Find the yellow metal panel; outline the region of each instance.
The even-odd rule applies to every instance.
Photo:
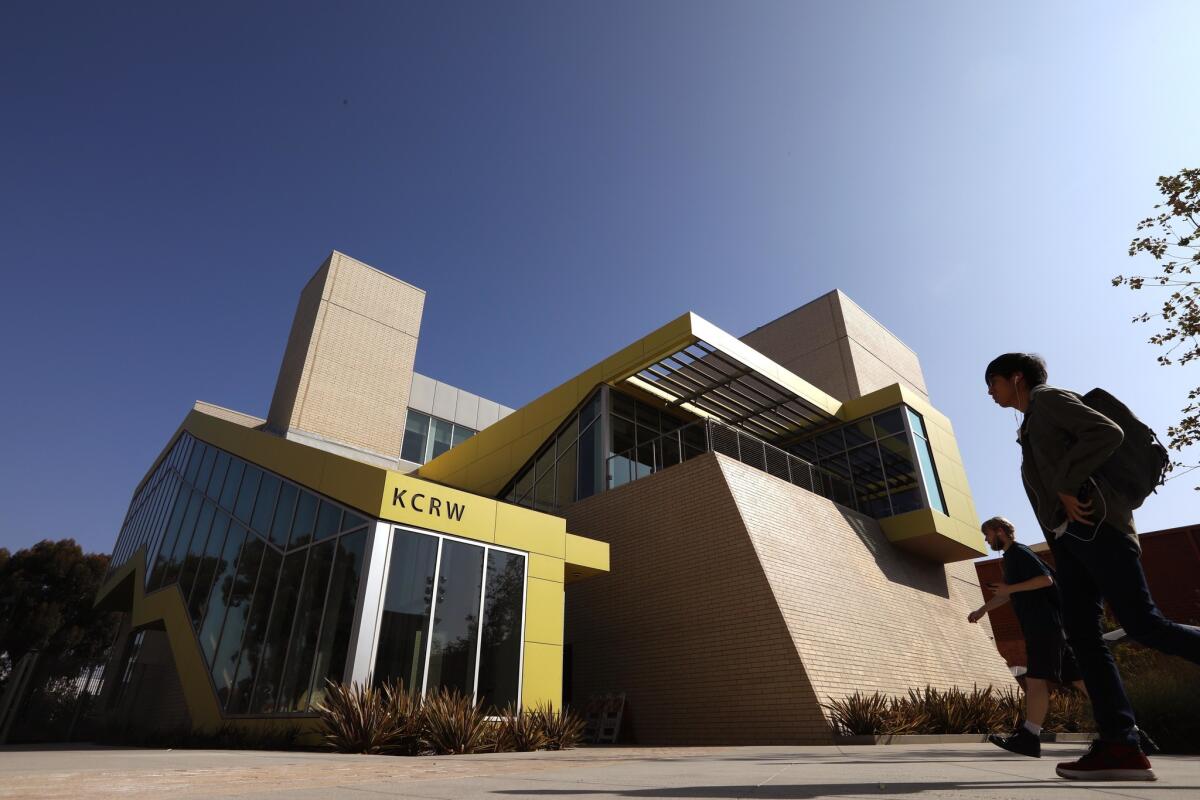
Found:
[[[583,567],[604,572],[609,571],[610,548],[609,543],[573,534],[567,533],[565,537],[565,561],[573,567]]]
[[[527,709],[548,703],[559,709],[562,702],[562,686],[563,648],[559,646],[526,642],[524,646],[524,654],[522,696],[523,707]]]
[[[525,642],[537,642],[545,644],[561,645],[563,641],[564,611],[564,587],[561,583],[530,577],[527,586],[526,621],[524,638]]]
[[[950,560],[963,560],[988,554],[982,535],[966,523],[929,509],[920,509],[904,514],[880,519],[880,526],[888,540],[898,546],[905,546],[905,542],[933,535],[945,539],[944,552],[958,554]],[[937,550],[928,546],[934,539],[923,539],[927,543],[921,550]]]
[[[496,512],[498,502],[395,472],[388,472],[384,492],[378,514],[381,518],[467,538],[489,542],[495,542]]]
[[[529,573],[530,577],[556,582],[560,584],[564,582],[564,562],[560,559],[536,553],[529,553]]]
[[[506,503],[497,503],[495,537],[495,544],[550,556],[560,559],[564,558],[565,520],[561,518],[536,512]]]
[[[644,347],[640,340],[602,361],[602,368],[608,382],[615,381],[634,373],[644,365]]]
[[[899,384],[892,384],[843,404],[837,413],[838,418],[844,421],[853,421],[898,404],[905,400]]]
[[[325,453],[325,469],[318,490],[328,495],[373,515],[377,509],[385,486],[387,470]]]

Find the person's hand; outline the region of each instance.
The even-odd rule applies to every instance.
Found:
[[[969,623],[976,623],[983,617],[985,612],[981,609],[977,609],[977,610],[970,612],[967,619]]]
[[[1059,492],[1058,496],[1069,520],[1083,524],[1090,525],[1090,514],[1092,506],[1091,501],[1081,501],[1077,497]]]
[[[1008,598],[1011,594],[1009,585],[1005,583],[990,583],[986,585],[992,590],[997,598]]]

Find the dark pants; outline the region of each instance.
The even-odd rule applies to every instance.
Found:
[[[1111,652],[1101,637],[1102,601],[1107,601],[1111,611],[1130,637],[1144,645],[1200,664],[1200,631],[1167,620],[1152,600],[1140,562],[1140,552],[1131,538],[1104,523],[1097,528],[1072,523],[1065,534],[1051,543],[1062,605],[1064,627],[1092,702],[1094,714],[1102,740],[1137,744],[1133,711]]]

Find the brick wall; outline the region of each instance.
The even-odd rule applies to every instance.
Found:
[[[985,684],[1012,680],[984,628],[964,622],[978,592],[970,563],[946,566],[923,561],[889,545],[874,521],[738,462],[711,453],[567,508],[568,530],[611,543],[611,572],[567,587],[566,640],[572,647],[572,701],[579,705],[595,692],[628,692],[631,737],[646,744],[791,744],[828,742],[830,732],[819,703],[857,690],[902,693],[913,687]]]

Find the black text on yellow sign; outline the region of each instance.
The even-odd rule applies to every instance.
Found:
[[[411,509],[418,512],[461,522],[466,510],[466,505],[418,492],[410,495],[408,489],[394,489],[392,502],[394,506],[398,506],[403,509]]]

